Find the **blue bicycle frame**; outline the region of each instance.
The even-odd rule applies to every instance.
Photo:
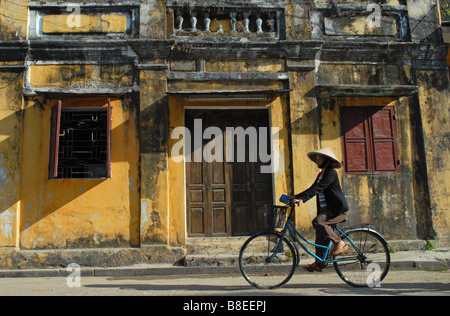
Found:
[[[322,262],[331,263],[338,262],[351,261],[356,259],[353,257],[342,258],[335,260],[328,260],[326,259],[328,255],[331,248],[332,241],[330,240],[328,246],[319,245],[311,242],[306,239],[297,231],[289,217],[282,232],[282,237],[274,253],[268,260],[269,261],[277,255],[281,246],[283,240],[286,236],[288,230],[294,238],[297,243],[309,254],[318,260]],[[298,240],[297,236],[301,238],[303,241],[312,246],[321,248],[326,249],[325,253],[323,258],[321,258],[312,252],[308,249]],[[356,250],[359,256],[361,252],[354,242],[341,230],[337,227],[335,227],[334,230],[335,232],[336,230],[344,236],[351,244]]]

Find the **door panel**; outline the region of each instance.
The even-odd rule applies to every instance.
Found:
[[[191,207],[190,210],[190,230],[191,234],[198,234],[202,235],[205,233],[204,220],[204,208],[202,207]]]
[[[264,228],[264,204],[272,204],[272,174],[260,174],[261,162],[249,162],[249,137],[246,136],[245,162],[237,162],[238,148],[236,138],[233,143],[234,147],[234,161],[225,161],[225,155],[222,162],[205,162],[203,157],[203,162],[194,162],[193,153],[191,157],[191,162],[186,163],[186,177],[188,233],[191,237],[200,236],[204,237],[217,236],[233,236],[248,235]],[[241,127],[245,128],[252,127],[259,131],[258,127],[268,127],[268,110],[185,110],[186,126],[192,133],[191,144],[194,144],[194,119],[202,119],[202,131],[209,127],[219,127],[223,134],[223,140],[214,144],[224,146],[216,149],[225,154],[227,146],[231,145],[225,134],[226,127]],[[202,142],[203,148],[215,140],[207,139]],[[267,144],[271,144],[268,138]],[[271,152],[269,148],[266,152]]]
[[[232,164],[233,172],[232,186],[233,190],[232,207],[233,227],[233,234],[237,236],[250,235],[265,228],[264,213],[266,204],[273,204],[272,179],[272,174],[267,174],[261,173],[261,168],[262,164],[259,159],[259,154],[257,162],[250,162],[249,151],[250,153],[250,137],[246,136],[245,163],[237,162]],[[256,128],[258,135],[258,139],[263,135],[267,137],[266,143],[269,148],[263,149],[262,152],[271,153],[270,142],[270,133],[260,133],[259,127],[267,128],[269,125],[268,112],[263,110],[251,110],[246,112],[244,111],[229,119],[235,126],[250,127]],[[237,158],[237,143],[235,140],[235,161]],[[261,150],[257,147],[257,153]]]

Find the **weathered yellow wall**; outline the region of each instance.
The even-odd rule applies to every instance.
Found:
[[[381,36],[379,35],[395,36],[397,33],[396,20],[392,17],[383,17],[380,21],[381,27],[372,26],[368,26],[367,21],[367,16],[360,17],[326,17],[324,21],[326,29],[325,32],[328,35],[358,36]]]
[[[238,101],[187,101],[182,97],[173,96],[169,98],[170,118],[170,126],[169,135],[171,135],[174,128],[184,126],[184,113],[185,107],[203,107],[210,110],[227,108],[232,107],[237,109],[248,108],[270,108],[270,120],[272,128],[280,128],[278,136],[274,135],[278,140],[274,142],[274,150],[279,151],[279,156],[278,167],[273,176],[274,190],[276,199],[282,194],[291,191],[291,178],[288,140],[289,136],[286,128],[288,119],[287,112],[287,105],[286,100],[282,97],[278,97],[270,102]],[[170,220],[170,241],[171,245],[185,245],[187,236],[186,229],[186,201],[185,193],[186,189],[185,178],[185,164],[184,160],[179,162],[171,156],[173,146],[181,140],[179,139],[169,139],[169,198]],[[175,150],[173,154],[179,154]]]
[[[274,186],[274,197],[275,199],[274,204],[279,204],[278,198],[283,194],[288,194],[292,189],[291,163],[290,156],[291,152],[289,144],[290,133],[287,127],[289,120],[287,98],[285,97],[278,97],[270,103],[270,119],[272,130],[272,136],[274,140],[273,148],[278,151],[279,155],[273,154],[272,159],[278,159],[277,165],[274,165],[276,169],[273,176]],[[274,136],[276,127],[279,129],[278,134]]]
[[[42,31],[44,34],[63,33],[124,33],[127,29],[127,16],[123,15],[115,14],[89,15],[78,15],[73,14],[69,15],[47,15],[43,17],[42,26]]]
[[[357,175],[345,174],[340,169],[342,185],[351,208],[350,223],[369,223],[375,226],[387,239],[416,239],[416,224],[411,220],[417,217],[414,202],[414,195],[412,159],[412,152],[417,151],[417,147],[411,140],[411,127],[409,123],[409,98],[366,97],[366,98],[342,98],[336,100],[336,106],[324,106],[322,125],[329,109],[333,109],[336,115],[332,124],[340,131],[340,124],[338,115],[340,106],[393,106],[396,114],[397,139],[401,169],[399,173],[374,175]],[[342,141],[339,135],[330,136],[325,134],[326,129],[322,128],[322,138],[333,138],[334,148],[342,158]]]
[[[315,13],[311,13],[315,4],[333,4],[328,0],[317,0],[313,1],[285,1],[286,19],[286,36],[288,40],[311,40],[314,32]],[[396,33],[396,28],[395,21],[388,17],[384,17],[382,21],[382,28],[373,28],[367,26],[367,17],[371,12],[359,14],[355,17],[346,17],[344,13],[339,17],[337,13],[332,16],[327,18],[327,27],[324,31],[329,35],[342,35],[346,36],[365,35],[392,35]],[[361,4],[368,3],[368,1],[354,0],[347,0],[345,1],[335,1],[334,4],[348,4],[352,3]],[[385,5],[399,5],[401,0],[387,0]]]
[[[417,73],[417,79],[420,84],[419,101],[421,105],[421,115],[424,137],[425,154],[427,162],[426,168],[429,184],[431,209],[434,228],[438,235],[450,242],[450,179],[448,175],[450,174],[449,147],[449,137],[448,130],[450,118],[450,109],[449,77],[446,68],[439,71],[441,72],[423,70]]]
[[[293,188],[292,194],[297,194],[309,188],[317,176],[317,170],[313,163],[307,159],[306,154],[309,152],[320,148],[319,131],[317,121],[319,117],[316,98],[304,96],[314,88],[315,76],[314,72],[305,73],[301,73],[294,72],[290,74],[290,86],[292,90],[290,97],[290,118],[292,145],[292,158]],[[309,201],[301,207],[297,207],[295,219],[296,225],[301,231],[311,228],[311,221],[316,215],[316,206],[315,201]]]
[[[272,59],[268,58],[264,59],[252,59],[238,58],[234,59],[212,58],[205,61],[205,72],[240,72],[244,73],[251,72],[270,72],[274,73],[281,72],[285,71],[285,61],[278,59]]]
[[[399,153],[401,161],[401,172],[397,174],[371,175],[354,175],[344,174],[343,169],[338,170],[339,177],[351,209],[350,224],[371,223],[389,239],[415,239],[416,235],[414,202],[413,169],[411,162],[411,151],[417,151],[416,145],[411,141],[409,103],[409,98],[386,98],[378,97],[326,99],[310,97],[314,87],[314,79],[315,73],[311,72],[302,74],[290,73],[291,100],[292,160],[293,181],[295,194],[302,192],[311,186],[319,172],[317,166],[307,158],[307,153],[320,148],[331,147],[338,157],[343,160],[340,120],[340,106],[394,106],[397,116],[397,126]],[[315,197],[296,209],[296,224],[299,229],[313,237],[311,221],[317,214]],[[357,70],[346,72],[348,78],[352,78],[354,84],[368,79]],[[338,72],[338,66],[333,65],[328,73],[333,72]],[[321,65],[325,70],[327,65]],[[344,80],[346,76],[339,79]]]
[[[168,229],[172,222],[169,216],[169,187],[167,135],[169,118],[168,111],[167,97],[165,96],[166,88],[166,82],[165,73],[146,71],[141,71],[140,75],[141,89],[140,120],[139,124],[140,130],[140,165],[141,187],[141,215],[140,238],[142,246],[163,244],[167,245],[169,242],[169,238],[174,238],[173,233]],[[182,193],[178,192],[178,196]]]
[[[141,5],[140,16],[140,36],[144,38],[149,38],[160,39],[166,37],[166,0],[143,0]]]
[[[32,65],[29,71],[30,75],[30,84],[32,88],[90,88],[95,87],[100,88],[111,87],[129,87],[133,85],[133,67],[129,65]]]
[[[278,140],[274,145],[280,154],[279,168],[273,176],[274,184],[275,203],[281,194],[291,191],[290,151],[289,147],[288,112],[287,97],[278,97],[269,102],[233,101],[187,101],[181,96],[170,96],[168,102],[170,116],[169,131],[169,137],[175,127],[185,126],[184,115],[185,107],[202,107],[206,109],[222,109],[226,107],[247,108],[251,107],[270,108],[270,119],[272,126],[280,129]],[[168,176],[169,222],[169,243],[174,246],[181,246],[187,244],[186,219],[186,201],[185,166],[184,162],[176,162],[171,156],[173,146],[180,140],[168,138]],[[212,80],[169,80],[166,88],[170,91],[231,91],[281,89],[285,89],[285,83],[278,80]],[[285,64],[282,60],[269,58],[265,59],[227,58],[223,59],[209,58],[202,61],[205,73],[212,72],[238,72],[245,73],[249,72],[260,73],[268,72],[273,73],[285,71]],[[180,60],[171,62],[171,70],[190,71],[195,71],[195,64],[187,60]],[[154,177],[165,177],[165,170],[160,172]],[[161,197],[163,201],[167,197],[165,192]]]
[[[138,171],[139,151],[136,112],[130,102],[113,99],[111,103],[112,107],[112,178],[101,180],[73,179],[67,180],[48,180],[48,169],[49,144],[51,108],[58,100],[47,100],[43,103],[37,99],[27,102],[24,112],[21,165],[20,244],[21,249],[59,248],[106,247],[139,245],[139,175]],[[104,98],[63,100],[63,107],[83,106],[105,106],[108,101]]]
[[[172,148],[178,140],[169,138],[169,154],[170,156],[168,161],[169,173],[169,206],[170,212],[169,216],[170,228],[170,244],[175,245],[182,245],[186,244],[186,239],[187,235],[186,228],[186,199],[185,168],[184,162],[177,163],[171,155],[172,153]],[[184,117],[184,99],[181,97],[169,96],[170,124],[169,135],[171,135],[174,128],[181,126],[185,126]]]
[[[0,40],[27,40],[28,10],[28,0],[16,0],[12,1],[0,1]]]
[[[356,64],[336,64],[324,62],[321,62],[318,68],[317,80],[320,84],[339,85],[365,85],[369,86],[374,84],[375,81],[378,85],[409,84],[411,81],[411,75],[410,66],[398,64],[385,65],[381,67],[378,65]]]
[[[261,81],[255,80],[252,82],[244,82],[237,84],[231,81],[227,80],[210,80],[206,81],[193,83],[188,81],[177,81],[169,82],[168,87],[169,91],[196,91],[191,88],[196,85],[200,88],[197,90],[205,90],[228,91],[245,91],[273,89],[276,90],[280,89],[284,89],[284,85],[282,82],[274,80],[272,81]]]
[[[286,36],[288,40],[311,40],[311,22],[308,10],[311,9],[314,4],[314,1],[310,1],[299,3],[296,1],[286,1]]]
[[[22,122],[22,110],[23,100],[21,94],[23,83],[23,77],[22,73],[10,72],[1,72],[0,79],[0,247],[16,247],[17,226],[20,190],[19,192],[20,166],[19,162],[20,154],[20,137]]]
[[[283,57],[257,58],[224,58],[217,56],[200,60],[198,49],[190,60],[182,61],[155,58],[150,52],[139,63],[168,63],[171,71],[197,72],[197,63],[202,63],[202,72],[251,72],[272,73],[289,72],[289,84],[282,80],[167,80],[165,71],[140,70],[140,105],[134,104],[126,98],[113,100],[113,178],[104,180],[48,180],[48,167],[50,108],[57,100],[47,100],[43,97],[29,98],[23,108],[22,94],[23,82],[20,76],[11,85],[8,77],[14,77],[16,73],[1,72],[7,77],[0,77],[0,246],[31,248],[66,248],[169,244],[177,246],[186,244],[186,228],[184,164],[175,163],[169,155],[175,142],[169,136],[173,128],[184,125],[184,106],[199,104],[186,102],[182,97],[166,97],[166,92],[209,90],[218,91],[292,89],[290,95],[263,104],[242,102],[214,103],[203,102],[201,106],[247,106],[270,107],[272,126],[281,127],[279,147],[282,160],[281,169],[274,175],[276,200],[281,193],[297,193],[309,187],[317,176],[318,168],[305,156],[308,152],[321,147],[330,147],[342,158],[339,116],[339,106],[394,105],[398,118],[398,139],[402,165],[401,174],[377,176],[351,176],[339,171],[340,178],[353,207],[351,221],[356,223],[369,222],[382,225],[386,236],[396,238],[415,238],[415,221],[428,220],[426,214],[414,214],[414,209],[422,209],[423,198],[429,191],[416,183],[429,181],[433,229],[441,236],[447,236],[450,229],[448,166],[448,140],[442,132],[448,124],[448,86],[432,72],[418,72],[420,87],[417,105],[412,98],[387,99],[383,98],[318,99],[310,93],[318,82],[322,84],[409,84],[413,79],[408,65],[332,64],[321,63],[315,71],[290,71],[286,65],[299,66],[314,64],[314,60],[287,60]],[[137,74],[134,65],[34,65],[29,68],[31,88],[60,89],[85,89],[131,87]],[[67,16],[45,16],[43,32],[49,34],[61,32],[80,33],[125,32],[126,16],[106,14],[102,16],[81,16],[81,27],[66,30]],[[173,13],[166,12],[166,0],[143,0],[140,12],[140,39],[167,39],[172,31]],[[28,0],[0,1],[0,40],[25,40],[27,36]],[[311,10],[315,4],[327,4],[328,0],[286,1],[286,38],[290,41],[310,40],[312,36]],[[413,40],[421,41],[434,33],[433,23],[420,23],[428,14],[435,0],[408,0]],[[416,126],[409,120],[420,117],[423,121],[426,175],[415,176],[416,160],[421,158],[416,142],[420,136],[413,133]],[[315,199],[296,209],[296,227],[311,232],[311,221],[316,215]],[[373,34],[373,30],[366,29],[361,16],[350,20],[336,21],[336,29],[348,35]],[[93,103],[104,107],[105,98],[65,100],[64,106]],[[387,36],[395,33],[394,23],[387,21]],[[393,0],[385,4],[398,5],[404,1]],[[183,52],[171,51],[173,55],[183,58]],[[345,2],[364,3],[359,0]]]

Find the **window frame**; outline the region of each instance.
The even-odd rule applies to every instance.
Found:
[[[396,174],[400,172],[400,160],[398,146],[398,136],[397,131],[395,110],[394,106],[340,106],[341,139],[343,154],[344,173],[351,175],[365,175],[388,174]],[[345,111],[354,112],[350,114],[355,116],[363,112],[365,113],[363,121],[362,121],[365,134],[365,138],[360,138],[360,143],[364,142],[366,145],[366,157],[365,162],[368,169],[362,170],[349,170],[349,163],[348,144],[352,144],[352,140],[347,138],[347,133],[351,130],[347,130],[348,127],[345,122],[346,115]],[[389,111],[390,137],[376,137],[374,132],[376,128],[373,121],[376,114],[381,111]],[[377,167],[377,161],[383,160],[387,156],[378,156],[382,153],[377,153],[375,150],[376,145],[384,142],[385,143],[392,142],[392,152],[393,156],[391,162],[393,162],[394,168],[392,169],[382,169],[381,167]]]
[[[64,179],[77,180],[84,180],[82,179],[94,180],[107,179],[112,177],[111,141],[112,115],[111,99],[107,99],[107,107],[71,107],[63,108],[63,100],[58,100],[58,103],[52,107],[50,137],[49,160],[49,168],[48,180],[60,180]],[[106,177],[71,178],[58,177],[59,156],[60,139],[61,117],[64,108],[65,111],[81,111],[85,110],[87,111],[95,109],[96,110],[106,110],[106,148],[107,152],[105,165],[106,169]]]
[[[111,2],[99,3],[76,3],[73,0],[72,3],[62,2],[45,2],[45,4],[41,1],[30,1],[28,4],[30,14],[28,32],[29,39],[56,38],[62,38],[70,40],[88,39],[135,38],[139,38],[140,14],[140,2],[134,1],[129,1],[125,4],[112,4]],[[116,33],[112,32],[108,33],[86,32],[75,33],[71,32],[53,33],[43,33],[42,29],[43,19],[45,15],[59,15],[63,16],[78,15],[76,14],[98,16],[105,14],[112,14],[123,15],[127,17],[127,28],[125,32]]]

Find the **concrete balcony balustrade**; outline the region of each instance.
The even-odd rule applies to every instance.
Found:
[[[279,39],[284,23],[284,10],[277,8],[271,8],[263,7],[259,8],[237,7],[211,7],[176,6],[168,8],[169,23],[168,27],[171,37],[221,37],[232,38],[273,39]]]

